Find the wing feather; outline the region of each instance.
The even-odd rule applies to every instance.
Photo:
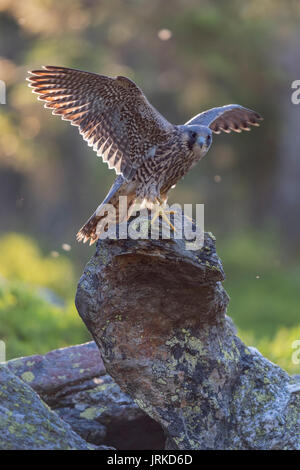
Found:
[[[256,112],[236,104],[226,105],[227,106],[213,108],[203,112],[195,116],[186,123],[186,125],[201,125],[209,127],[214,133],[218,134],[222,131],[228,133],[232,131],[240,133],[243,130],[250,131],[250,126],[260,126],[260,121],[264,119]]]
[[[45,101],[45,107],[52,109],[52,114],[60,115],[62,119],[70,121],[72,125],[77,126],[83,138],[110,167],[115,169],[117,174],[121,174],[126,178],[131,178],[136,168],[140,166],[150,148],[166,140],[173,127],[148,101],[143,93],[134,82],[125,77],[118,77],[114,78],[64,67],[46,66],[41,70],[32,70],[28,79],[34,93],[39,94],[39,100]]]

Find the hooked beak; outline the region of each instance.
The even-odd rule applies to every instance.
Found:
[[[205,137],[202,136],[198,137],[197,142],[197,143],[200,147],[201,149],[206,145],[206,141]]]

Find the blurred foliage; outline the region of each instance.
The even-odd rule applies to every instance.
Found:
[[[89,340],[89,336],[84,326],[75,309],[73,302],[69,302],[68,305],[59,307],[50,303],[39,295],[36,290],[25,284],[14,282],[2,282],[0,284],[0,337],[6,344],[6,349],[7,359],[28,355],[46,353],[50,350],[70,345],[84,342]]]
[[[22,281],[31,285],[47,287],[55,292],[64,298],[70,298],[74,290],[74,273],[72,264],[66,256],[57,257],[59,253],[55,252],[48,256],[43,256],[37,245],[31,238],[17,234],[7,234],[0,238],[0,274],[6,279],[13,281]]]
[[[292,360],[292,354],[296,351],[292,344],[296,341],[299,341],[300,337],[300,324],[296,327],[290,328],[279,328],[275,336],[271,339],[268,337],[258,339],[255,335],[254,332],[239,330],[239,335],[245,343],[251,346],[255,346],[260,352],[262,354],[270,360],[284,369],[291,374],[300,374],[300,364],[294,364]],[[299,353],[297,353],[297,360],[299,356]]]
[[[299,263],[291,263],[280,248],[280,244],[273,232],[249,232],[237,234],[223,242],[217,242],[218,253],[221,257],[226,274],[226,280],[224,286],[230,297],[230,301],[227,314],[232,317],[239,330],[240,337],[250,346],[254,346],[265,356],[291,373],[300,373],[300,364],[292,364],[293,342],[300,339],[299,296],[299,284],[300,270]]]
[[[257,338],[266,337],[272,339],[280,326],[291,327],[300,324],[299,311],[299,299],[298,294],[300,271],[299,263],[293,263],[287,262],[284,253],[280,250],[280,246],[274,235],[257,233],[238,234],[222,243],[217,243],[218,251],[222,259],[226,275],[224,286],[230,296],[230,301],[228,313],[242,330],[253,330]]]
[[[0,338],[6,343],[8,359],[20,356],[45,353],[52,349],[83,342],[89,339],[88,333],[77,313],[74,303],[75,284],[74,279],[74,269],[71,262],[65,255],[61,255],[57,252],[45,256],[30,237],[11,233],[0,238]]]

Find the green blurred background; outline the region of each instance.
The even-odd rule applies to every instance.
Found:
[[[0,338],[6,342],[8,358],[46,352],[51,349],[88,340],[89,336],[76,312],[73,301],[78,277],[95,249],[75,243],[75,234],[105,195],[115,176],[84,143],[75,128],[53,116],[39,104],[25,82],[27,70],[39,67],[43,64],[69,66],[109,75],[127,75],[138,83],[154,105],[174,124],[182,123],[206,108],[232,103],[238,103],[257,110],[266,118],[261,126],[249,133],[215,136],[213,146],[208,155],[171,193],[170,202],[205,204],[205,226],[216,235],[218,252],[222,259],[227,276],[225,287],[231,298],[229,311],[246,343],[257,347],[269,358],[291,372],[300,373],[300,366],[292,363],[292,343],[300,338],[299,296],[300,284],[300,138],[299,125],[300,107],[291,103],[291,82],[300,78],[300,1],[255,0],[244,2],[233,0],[111,0],[103,1],[81,0],[0,0],[0,77],[7,85],[7,104],[0,106]]]

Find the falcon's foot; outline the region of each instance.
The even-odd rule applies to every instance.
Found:
[[[155,222],[157,218],[161,216],[164,221],[170,226],[173,231],[175,231],[175,228],[168,217],[168,214],[174,214],[177,212],[173,211],[169,211],[165,210],[158,200],[157,203],[154,207],[155,209],[155,213],[151,221],[151,225],[153,225]]]

